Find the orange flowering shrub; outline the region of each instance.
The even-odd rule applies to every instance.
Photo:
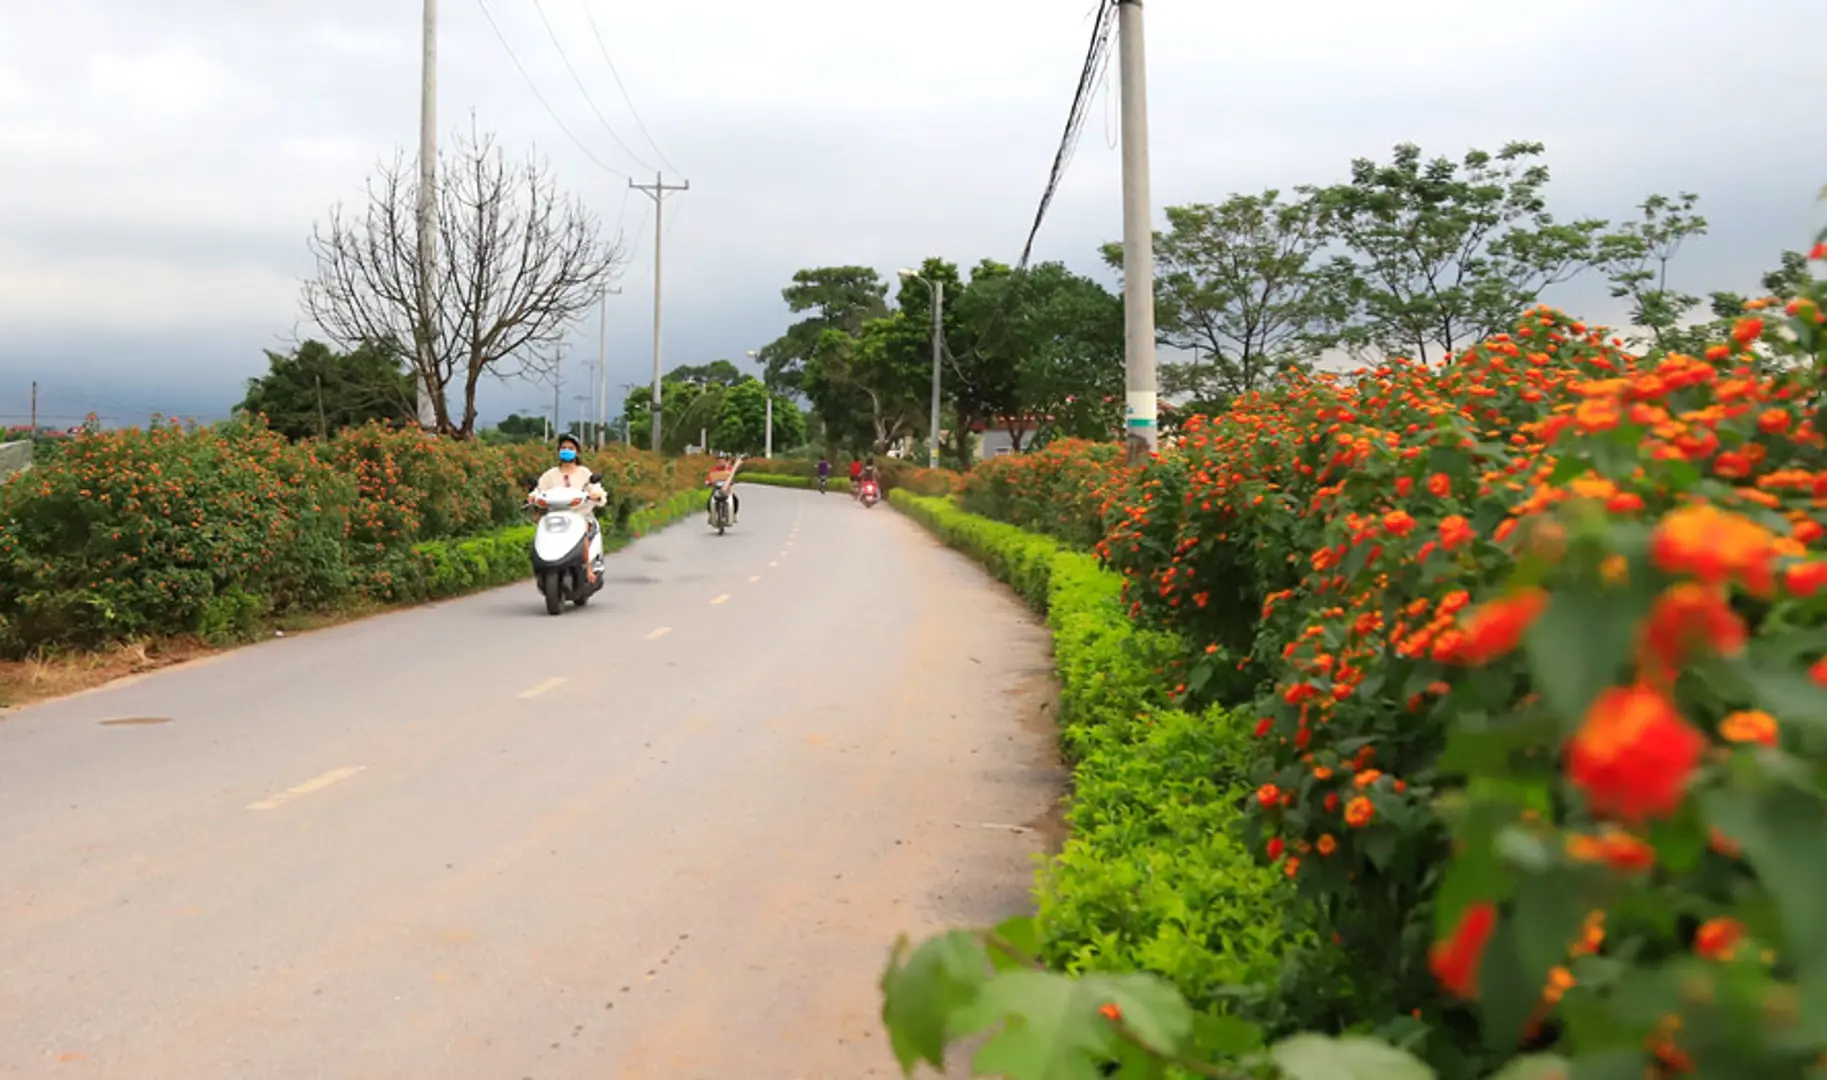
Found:
[[[1180,631],[1190,641],[1181,694],[1236,703],[1238,680],[1256,689],[1248,842],[1298,886],[1306,919],[1335,950],[1303,994],[1332,998],[1336,1022],[1409,1035],[1443,1077],[1480,1077],[1525,1046],[1562,1053],[1598,1075],[1807,1075],[1827,1042],[1827,803],[1827,438],[1818,412],[1827,386],[1827,288],[1754,304],[1728,337],[1699,355],[1631,356],[1603,332],[1544,308],[1438,367],[1398,360],[1348,376],[1318,375],[1242,399],[1224,416],[1188,420],[1183,445],[1121,484],[1122,502],[1105,510],[1099,552],[1126,575],[1132,618]],[[1066,470],[1037,457],[984,480],[980,508],[1041,527],[1068,504]],[[1338,955],[1348,959],[1349,985],[1330,979]]]
[[[324,610],[358,592],[384,600],[403,599],[416,544],[474,535],[522,520],[524,493],[552,460],[549,446],[489,447],[373,425],[340,433],[329,441],[289,443],[257,422],[241,421],[205,429],[177,426],[90,432],[69,439],[59,453],[0,487],[0,655],[15,655],[44,646],[91,646],[152,635],[194,633],[215,636],[245,632],[264,616],[295,610]],[[615,447],[591,459],[612,497],[605,522],[621,528],[633,511],[697,483],[694,474],[644,452]]]
[[[1100,542],[1106,534],[1106,515],[1128,502],[1128,489],[1135,473],[1126,466],[1123,447],[1068,438],[1053,442],[1038,450],[993,458],[977,464],[963,479],[958,490],[963,509],[1088,548]]]

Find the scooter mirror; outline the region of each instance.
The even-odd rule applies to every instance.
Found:
[[[603,478],[602,474],[598,473],[592,473],[589,480],[590,484],[599,484],[602,482]]]

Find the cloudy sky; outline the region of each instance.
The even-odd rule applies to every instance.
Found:
[[[633,260],[609,312],[612,385],[644,379],[651,347],[652,207],[627,191],[626,173],[650,178],[658,159],[631,116],[584,14],[587,5],[652,139],[693,185],[666,211],[666,364],[739,356],[777,336],[788,319],[778,291],[796,268],[841,262],[892,269],[930,256],[1015,259],[1046,175],[1088,36],[1091,0],[926,0],[922,3],[719,0],[441,0],[440,128],[481,127],[547,156],[558,179],[624,232]],[[152,412],[220,416],[298,325],[298,281],[310,268],[304,238],[335,202],[357,198],[376,161],[417,145],[420,0],[0,0],[0,423],[16,422],[36,378],[42,414],[59,423],[87,411],[130,422]],[[1814,198],[1827,180],[1827,143],[1818,104],[1827,97],[1827,3],[1814,0],[1540,0],[1526,6],[1458,0],[1284,0],[1271,4],[1154,0],[1147,9],[1155,205],[1342,178],[1350,160],[1410,139],[1443,154],[1524,137],[1548,144],[1557,214],[1621,216],[1650,191],[1696,190],[1714,230],[1678,267],[1681,287],[1748,289],[1781,248],[1801,246],[1821,220]],[[1099,273],[1096,245],[1121,234],[1113,101],[1100,98],[1035,254]],[[488,414],[536,408],[551,391],[513,385],[488,392]],[[1587,285],[1555,298],[1592,318],[1617,316],[1602,289]],[[598,329],[579,327],[579,351],[594,355]],[[511,49],[552,108],[550,114],[514,66]],[[548,15],[582,90],[539,18]]]

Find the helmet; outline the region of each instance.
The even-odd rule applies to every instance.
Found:
[[[578,437],[573,433],[567,431],[559,435],[556,441],[556,446],[561,447],[568,443],[574,448],[581,450],[581,443]]]

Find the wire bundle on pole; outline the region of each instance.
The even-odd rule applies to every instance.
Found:
[[[1116,25],[1117,0],[1098,0],[1091,39],[1059,147],[1033,223],[1022,252],[1019,267],[1025,269],[1028,264],[1034,242],[1055,193],[1070,162],[1097,86],[1101,80],[1108,64],[1109,47]]]

